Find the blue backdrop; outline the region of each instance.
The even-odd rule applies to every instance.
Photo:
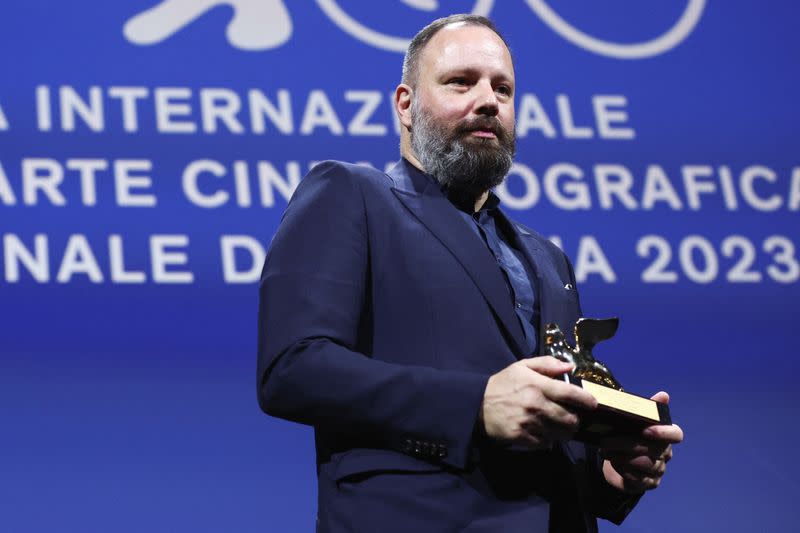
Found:
[[[399,156],[390,95],[398,81],[405,39],[435,17],[468,10],[492,15],[513,47],[517,68],[518,159],[500,196],[511,216],[557,239],[576,264],[585,314],[621,316],[620,332],[597,352],[631,391],[670,391],[673,416],[687,434],[661,488],[645,498],[619,531],[786,531],[799,519],[796,407],[796,328],[800,291],[800,191],[797,8],[796,2],[691,1],[395,0],[376,2],[349,0],[164,0],[53,2],[30,0],[0,6],[0,509],[1,532],[311,531],[316,509],[312,430],[263,416],[257,408],[254,385],[258,269],[289,195],[313,162],[333,158],[384,166]]]

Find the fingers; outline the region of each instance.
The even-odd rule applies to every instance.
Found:
[[[667,464],[672,457],[672,446],[668,444],[660,451],[640,445],[634,446],[629,452],[601,450],[602,455],[623,481],[623,486],[626,490],[645,491],[658,487],[666,471]]]
[[[574,434],[577,429],[579,421],[575,413],[551,400],[542,388],[550,388],[554,384],[563,387],[577,387],[552,379],[537,372],[518,362],[513,364],[490,377],[487,384],[481,409],[481,415],[485,431],[488,436],[502,440],[510,440],[535,448],[548,447],[552,441]],[[569,369],[570,365],[561,363],[552,357],[549,361],[532,366],[539,368],[563,370]]]
[[[549,356],[521,360],[524,365],[536,373],[531,373],[531,377],[539,390],[544,401],[532,403],[529,407],[529,412],[536,412],[541,423],[537,429],[550,440],[570,440],[579,429],[580,419],[576,411],[596,409],[597,400],[588,392],[573,384],[550,378],[559,376],[573,368],[572,364],[563,362]]]
[[[610,451],[622,451],[626,450],[632,453],[647,453],[646,450],[664,450],[668,445],[680,443],[683,439],[683,433],[680,427],[674,424],[672,425],[654,425],[648,426],[638,435],[620,435],[608,437],[603,440],[600,447],[605,450]]]
[[[597,406],[597,401],[592,394],[575,385],[561,381],[549,380],[541,385],[542,390],[549,400],[553,401],[565,406],[586,410],[594,410]]]
[[[667,461],[661,457],[653,458],[645,456],[640,456],[624,460],[612,458],[608,458],[617,469],[633,474],[637,474],[641,477],[658,477],[663,476],[666,470],[666,465]]]
[[[592,410],[596,408],[598,402],[590,393],[575,385],[561,381],[549,379],[536,383],[550,401],[581,409]],[[541,375],[550,378],[559,377],[574,368],[573,364],[560,361],[552,356],[541,356],[520,360],[521,364]]]
[[[654,459],[647,457],[638,457],[625,461],[617,461],[611,460],[613,466],[625,480],[627,485],[642,490],[650,490],[656,488],[659,484],[665,473],[667,468],[667,460],[661,457]]]
[[[655,425],[649,426],[644,430],[642,434],[645,438],[672,443],[677,443],[682,442],[684,435],[682,429],[675,424],[670,425]],[[669,404],[670,398],[669,394],[664,391],[660,391],[651,396],[651,400],[665,404]]]
[[[546,356],[518,361],[490,377],[484,395],[481,414],[487,435],[502,440],[510,440],[534,448],[549,447],[554,441],[571,439],[579,428],[579,413],[595,409],[597,405],[595,398],[589,393],[575,385],[556,379],[573,368],[572,364],[560,361],[553,357]]]
[[[606,460],[603,466],[603,471],[607,481],[617,488],[626,492],[633,493],[639,493],[657,488],[660,484],[666,470],[666,466],[663,461],[654,461],[649,464],[633,464],[626,462],[618,462]]]
[[[550,403],[544,407],[536,417],[531,419],[528,423],[524,424],[524,428],[531,433],[542,435],[551,441],[568,440],[572,438],[579,428],[580,420],[577,414],[554,403]]]
[[[668,404],[669,404],[670,399],[669,394],[665,391],[660,391],[655,394],[650,399],[655,401],[659,403]]]
[[[574,367],[573,363],[563,362],[551,356],[540,356],[537,357],[522,359],[519,363],[543,375],[550,377],[560,377],[561,375],[571,371]]]
[[[671,459],[673,455],[671,446],[669,446],[657,453],[653,450],[642,453],[632,453],[617,451],[601,451],[601,456],[606,459],[617,465],[626,464],[630,464],[640,469],[649,473],[660,471]]]
[[[676,423],[671,425],[655,425],[649,426],[642,431],[642,436],[648,439],[676,444],[682,442],[684,435],[682,430]]]
[[[602,440],[600,452],[605,461],[603,469],[607,481],[619,489],[630,492],[639,492],[655,489],[660,485],[667,468],[667,464],[673,457],[672,445],[683,441],[683,431],[678,425],[652,425],[645,428],[638,434],[610,437]],[[668,404],[670,400],[668,393],[660,391],[650,398],[657,402]]]
[[[519,443],[529,445],[536,449],[551,448],[554,442],[570,440],[573,437],[579,426],[578,416],[572,414],[564,415],[567,422],[557,421],[540,414],[521,424],[522,438],[515,441]]]
[[[621,475],[625,482],[626,487],[630,490],[635,491],[642,492],[655,489],[659,486],[662,478],[661,476],[641,476],[637,474],[628,472],[621,473]]]
[[[573,385],[558,381],[532,373],[531,376],[536,376],[536,386],[531,388],[523,404],[528,420],[523,425],[529,432],[543,437],[549,441],[570,439],[578,429],[580,422],[579,416],[571,406],[561,404],[550,398],[549,393],[552,385],[557,385],[556,389],[561,388],[573,388],[583,392]]]
[[[672,444],[676,444],[682,441],[683,435],[682,430],[676,425],[669,426],[664,425],[660,426],[649,426],[643,430],[641,435],[627,435],[606,437],[600,444],[601,452],[605,457],[616,456],[640,456],[658,457],[668,453],[667,461],[672,457]]]
[[[544,414],[548,422],[553,425],[565,428],[573,433],[578,429],[580,422],[578,414],[567,408],[555,402],[549,402],[544,409]]]

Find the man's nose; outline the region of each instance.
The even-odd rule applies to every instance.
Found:
[[[493,85],[487,80],[483,80],[476,85],[476,92],[475,112],[482,115],[493,116],[497,115],[499,111],[499,103]]]

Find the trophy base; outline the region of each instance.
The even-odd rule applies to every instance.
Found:
[[[672,423],[668,405],[660,403],[650,399],[608,387],[569,375],[570,382],[582,388],[593,395],[598,400],[598,406],[596,410],[590,413],[584,413],[581,417],[581,427],[574,439],[591,444],[595,444],[605,437],[616,435],[636,434],[649,425],[668,425]]]

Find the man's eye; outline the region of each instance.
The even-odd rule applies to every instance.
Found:
[[[498,86],[496,90],[501,94],[506,95],[510,95],[512,91],[510,87],[505,85],[500,85],[502,86]]]
[[[465,78],[461,77],[456,77],[458,78],[452,78],[449,82],[450,84],[461,85],[465,85],[467,84],[467,80]]]

